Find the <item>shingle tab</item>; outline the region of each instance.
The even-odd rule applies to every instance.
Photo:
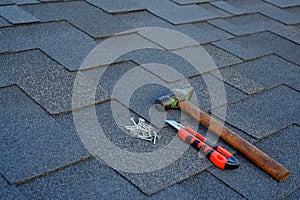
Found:
[[[186,4],[203,3],[204,3],[212,1],[213,0],[170,0],[179,4],[185,5]]]
[[[139,197],[137,196],[143,195],[137,188],[130,184],[113,170],[102,164],[97,159],[91,159],[93,160],[84,161],[78,164],[48,175],[48,176],[39,178],[18,187],[28,199],[34,199],[42,197],[52,199],[63,199],[67,198],[80,199],[106,199],[111,198],[118,199],[131,198],[134,196]]]
[[[210,74],[205,74],[203,75],[190,78],[189,80],[195,91],[195,93],[198,97],[198,99],[200,102],[204,101],[208,101],[207,104],[209,108],[204,110],[210,110],[224,105],[228,103],[232,103],[233,102],[238,101],[246,97],[247,95],[219,79],[215,77]],[[205,98],[201,97],[202,94],[207,95]],[[214,105],[211,104],[211,101],[214,101]],[[204,106],[202,105],[198,105],[202,107]]]
[[[273,51],[267,52],[259,52],[253,51],[253,49],[248,48],[237,43],[233,40],[222,40],[213,43],[214,45],[231,53],[245,60],[250,60],[254,58],[258,57],[271,53],[273,53]]]
[[[299,6],[300,5],[300,1],[298,0],[280,1],[282,0],[265,0],[265,1],[277,6],[281,7],[282,8],[297,6]]]
[[[165,73],[165,71],[160,71],[162,67],[163,66],[156,66],[158,67],[147,65],[143,66],[148,70],[157,75],[163,79],[168,82],[171,82],[179,80],[184,78],[187,77],[199,74],[199,72],[187,61],[182,57],[177,55],[173,52],[170,52],[166,50],[152,49],[142,49],[144,50],[134,51],[125,55],[123,59],[127,59],[125,60],[131,59],[140,65],[154,63],[162,64],[167,66],[176,71],[170,71],[169,73]],[[181,74],[181,76],[176,76],[177,73]]]
[[[23,26],[1,28],[0,42],[1,46],[0,51],[20,51],[29,49],[40,48],[50,56],[56,60],[67,68],[71,70],[75,70],[79,68],[84,59],[87,55],[93,48],[95,44],[93,40],[85,34],[81,32],[66,22],[51,22],[53,23],[38,24]]]
[[[40,1],[36,0],[9,0],[18,5],[29,4],[40,3]]]
[[[72,92],[74,81],[76,77],[76,74],[72,74],[63,68],[63,67],[41,52],[37,50],[35,51],[30,51],[11,54],[3,55],[1,61],[2,70],[0,76],[3,76],[3,81],[0,85],[4,86],[17,83],[22,89],[51,114],[57,114],[63,112],[70,111],[72,108]],[[91,93],[90,85],[83,85],[80,87],[85,87],[83,95],[87,95],[85,97],[87,100],[89,95],[91,99],[90,102],[95,103],[95,97],[97,102],[108,98],[106,92],[98,85],[98,90],[94,97]],[[48,76],[50,72],[51,76]]]
[[[221,69],[220,71],[214,71],[210,72],[211,74],[224,81],[232,85],[247,94],[252,94],[256,93],[265,89],[266,88],[257,83],[253,80],[249,78],[242,73],[236,72],[234,69],[234,67],[229,67],[225,69]]]
[[[232,18],[220,19],[210,20],[208,21],[209,23],[214,25],[235,35],[242,35],[265,31],[267,30],[300,44],[300,32],[296,29],[294,27],[285,25],[278,22],[262,15],[260,14],[249,14],[251,15],[246,15],[231,17]]]
[[[7,26],[11,25],[11,24],[1,17],[0,18],[0,27]]]
[[[217,28],[206,22],[202,22],[200,23],[194,23],[193,26],[190,24],[180,25],[176,26],[176,29],[188,35],[197,41],[201,44],[204,44],[222,39],[226,39],[231,38],[234,36],[222,30]]]
[[[104,0],[88,0],[86,1],[110,13],[127,12],[131,11],[135,11],[144,9],[143,7],[139,5],[134,3],[134,1],[130,0],[122,0],[121,2],[117,0],[112,0],[108,1]]]
[[[23,10],[19,7],[15,5],[11,5],[9,6],[1,6],[0,9],[0,15],[9,21],[14,24],[27,23],[31,22],[35,22],[39,21],[38,19],[29,13]]]
[[[221,49],[216,47],[217,46],[211,45],[209,45],[211,44],[203,46],[203,47],[209,54],[212,58],[218,68],[220,68],[231,65],[235,64],[243,62],[242,61],[242,60],[235,56]]]
[[[291,172],[287,180],[282,183],[277,182],[268,175],[246,159],[240,156],[238,158],[241,164],[239,168],[232,173],[228,171],[222,171],[215,168],[210,168],[209,171],[248,199],[257,199],[255,198],[263,199],[267,198],[278,199],[283,198],[299,187],[299,183],[297,181],[300,175],[297,164],[300,162],[299,157],[295,155],[299,152],[298,148],[299,134],[300,128],[296,125],[292,125],[265,139],[255,144],[258,148],[289,169]]]
[[[4,199],[10,200],[8,199],[13,199],[20,200],[25,199],[25,197],[15,186],[11,185],[9,185],[5,179],[1,176],[0,177],[0,193],[1,199],[6,200]]]
[[[279,57],[274,55],[268,56],[244,63],[240,64],[230,67],[221,69],[221,73],[223,78],[230,84],[244,91],[244,90],[250,92],[246,87],[254,87],[249,84],[245,84],[245,86],[241,88],[240,84],[244,81],[243,79],[233,78],[232,75],[236,73],[240,74],[248,79],[252,80],[256,83],[267,88],[271,88],[277,85],[284,84],[288,85],[296,90],[300,90],[300,71],[299,67]]]
[[[125,14],[113,15],[107,13],[91,5],[81,1],[72,2],[54,2],[47,4],[43,4],[23,6],[23,10],[24,9],[29,12],[40,20],[44,22],[56,20],[67,20],[80,29],[84,31],[90,35],[97,38],[101,38],[111,36],[120,32],[126,31],[129,29],[150,26],[170,27],[171,25],[165,21],[153,15],[146,11],[134,12],[130,12]],[[89,12],[89,15],[84,14]]]
[[[253,14],[249,15],[245,15],[222,19],[211,20],[208,22],[235,35],[241,35],[253,33],[260,32],[270,29],[272,27],[279,25],[279,23],[269,18],[263,16],[259,14]]]
[[[61,125],[16,86],[14,86],[0,89],[1,101],[0,107],[1,113],[0,117],[1,135],[1,152],[0,156],[2,161],[0,168],[1,172],[10,183],[15,183],[46,172],[75,161],[89,155],[87,151],[83,147],[77,135],[70,133],[68,128]]]
[[[296,91],[286,86],[279,86],[258,95],[252,96],[240,102],[228,105],[227,110],[226,122],[235,126],[253,136],[257,138],[260,138],[270,134],[292,123],[299,123],[299,113],[297,113],[299,109],[299,93]],[[218,109],[215,109],[216,113],[218,113]]]
[[[151,12],[156,15],[174,24],[181,24],[190,22],[194,22],[204,20],[218,17],[218,15],[202,8],[196,5],[190,5],[180,6],[168,0],[150,0],[152,1],[147,0],[143,0],[139,4],[145,7]]]
[[[122,21],[117,16],[108,14],[104,11],[89,4],[83,1],[70,1],[68,2],[53,2],[46,4],[40,4],[24,6],[22,8],[33,15],[41,21],[45,22],[49,21],[58,20],[67,20],[75,26],[89,34],[94,37],[105,37],[110,36],[116,33],[127,30]]]
[[[296,24],[300,22],[300,18],[296,15],[290,13],[286,11],[268,3],[261,0],[244,1],[242,0],[230,0],[226,2],[247,12],[245,13],[252,13],[259,12],[262,14],[286,24]]]
[[[203,3],[205,4],[199,4],[197,5],[204,9],[216,14],[220,17],[223,18],[232,16],[232,14],[230,14],[230,13],[220,9],[208,3]]]
[[[257,54],[261,56],[266,55],[271,53],[275,53],[280,56],[294,63],[299,65],[300,63],[299,49],[300,49],[299,45],[296,44],[279,36],[269,32],[262,32],[242,37],[237,38],[233,40],[232,41],[236,44],[238,44],[242,46],[257,52]]]
[[[217,7],[226,11],[235,15],[238,15],[245,14],[245,11],[241,10],[238,8],[224,1],[213,1],[209,3]]]

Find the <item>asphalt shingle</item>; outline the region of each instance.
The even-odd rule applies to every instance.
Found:
[[[18,187],[24,194],[27,198],[32,199],[43,197],[43,198],[60,199],[70,198],[77,199],[83,198],[94,199],[112,199],[110,198],[118,199],[131,198],[140,196],[142,193],[114,171],[108,167],[102,164],[97,159],[92,159],[90,160],[84,161],[60,171],[52,173],[44,177],[39,178]]]
[[[285,166],[292,172],[286,181],[282,183],[277,182],[261,170],[260,170],[255,166],[243,157],[239,156],[238,158],[241,164],[239,168],[234,171],[234,173],[230,173],[230,171],[222,171],[215,168],[210,168],[209,171],[248,199],[258,199],[256,198],[265,199],[279,199],[286,196],[298,188],[299,188],[299,184],[297,181],[300,177],[298,166],[297,166],[300,161],[298,156],[300,152],[298,148],[299,134],[299,126],[295,125],[291,125],[268,138],[261,141],[254,145]]]
[[[231,14],[214,6],[208,3],[203,3],[205,4],[199,4],[197,5],[204,9],[209,11],[218,15],[218,16],[223,18],[232,16]]]
[[[41,21],[44,22],[56,20],[67,20],[75,26],[84,31],[90,35],[94,37],[105,37],[110,36],[116,33],[126,30],[121,20],[117,17],[109,14],[83,1],[71,1],[69,2],[53,2],[46,4],[40,4],[23,6],[23,9],[29,12]]]
[[[37,1],[39,0],[9,0],[12,2],[18,5],[29,4],[41,3],[39,2],[44,0]]]
[[[278,7],[268,3],[261,0],[246,1],[242,0],[229,0],[226,2],[242,10],[245,10],[247,14],[248,13],[253,13],[258,12],[273,19],[274,19],[286,24],[295,24],[299,23],[300,19],[297,15],[294,15],[282,9],[278,8]]]
[[[258,95],[252,96],[244,100],[227,106],[226,122],[233,125],[238,128],[253,136],[257,138],[261,138],[266,136],[292,123],[299,123],[299,113],[297,113],[299,109],[299,93],[296,91],[286,86],[278,86]],[[218,109],[216,109],[214,114],[218,116]],[[221,112],[222,108],[219,108]]]
[[[221,69],[222,78],[227,82],[232,85],[250,94],[256,91],[263,89],[264,88],[258,87],[256,90],[248,89],[249,83],[243,83],[245,77],[266,88],[271,88],[278,85],[283,84],[289,85],[291,87],[297,90],[300,90],[300,70],[298,66],[288,62],[285,60],[275,55],[272,55],[264,57],[255,60],[240,64],[230,67]],[[241,74],[241,79],[238,77],[233,78],[233,74],[237,74]]]
[[[15,186],[11,185],[9,185],[5,179],[1,176],[0,177],[0,193],[1,199],[5,200],[14,199],[18,200],[19,199],[25,199],[25,197]]]
[[[33,51],[29,51],[10,54],[2,55],[1,63],[2,65],[1,77],[3,82],[0,85],[5,86],[17,83],[20,87],[46,110],[52,114],[56,114],[72,110],[72,93],[73,85],[77,74],[72,74],[66,70],[59,64],[37,49]],[[89,81],[88,85],[81,84],[82,89],[85,88],[82,94],[86,99],[81,103],[85,104],[87,99],[89,99],[91,104],[95,102],[95,98],[96,96],[96,102],[104,100],[108,98],[106,92],[98,85],[98,90],[96,95],[92,94],[91,85],[93,84]]]
[[[27,12],[26,12],[19,7],[15,5],[10,5],[8,6],[1,6],[0,9],[0,15],[9,21],[14,24],[27,23],[40,21],[29,13]]]
[[[12,25],[10,23],[1,17],[0,18],[0,27]]]
[[[226,39],[231,38],[234,36],[222,30],[217,28],[206,22],[201,22],[199,23],[195,23],[193,24],[199,28],[200,29],[192,33],[196,36],[191,35],[194,38],[202,44],[207,43],[218,40],[222,39]]]
[[[215,42],[212,44],[239,57],[245,60],[249,60],[253,59],[257,57],[263,56],[263,55],[271,53],[272,52],[258,52],[246,47],[239,44],[233,40],[223,40]]]
[[[144,1],[139,1],[140,3],[139,4],[143,6],[148,10],[154,14],[174,24],[180,24],[192,22],[200,21],[213,18],[217,18],[219,16],[215,13],[211,12],[196,5],[188,5],[180,6],[168,0],[142,0]]]
[[[299,83],[300,5],[298,0],[283,1],[273,0],[127,0],[120,1],[88,0],[0,0],[0,184],[0,199],[38,199],[42,198],[51,199],[171,199],[299,199],[298,140],[299,132]],[[194,93],[190,101],[241,136],[277,160],[292,171],[286,182],[279,183],[242,156],[234,149],[205,128],[189,115],[178,109],[160,113],[155,107],[155,99],[170,93],[173,88],[182,88],[194,87]],[[237,155],[241,165],[234,171],[220,170],[205,158],[199,158],[196,150],[182,142],[178,137],[175,129],[164,123],[164,119],[171,119],[192,127]],[[155,144],[132,137],[123,126],[132,124],[131,117],[136,120],[141,117],[151,124],[161,137]],[[122,55],[114,61],[110,58],[115,54]],[[100,52],[98,44],[108,44]],[[173,35],[175,30],[182,34]]]
[[[72,26],[66,22],[50,22],[52,23],[38,24],[33,24],[25,26],[9,27],[1,28],[0,42],[1,46],[0,48],[0,52],[11,51],[20,51],[30,49],[39,48],[70,70],[74,70],[79,68],[83,60],[87,55],[91,51],[95,44],[93,40],[85,34]]]
[[[286,199],[291,200],[295,200],[299,199],[300,195],[300,189],[299,189],[295,191],[288,196],[287,195]]]
[[[199,97],[197,98],[202,101],[206,100],[211,101],[213,97],[214,99],[214,106],[213,104],[212,106],[210,101],[208,105],[211,105],[210,109],[212,109],[223,105],[227,103],[231,103],[242,99],[246,97],[246,95],[242,92],[233,87],[228,84],[225,83],[221,80],[215,77],[210,74],[205,74],[203,75],[190,78],[189,80],[191,84],[195,90],[196,95],[197,94],[201,93],[210,95],[210,97],[204,99]]]
[[[80,159],[89,155],[87,151],[83,147],[77,135],[70,133],[68,128],[61,125],[16,86],[1,88],[0,93],[1,95],[0,114],[1,137],[1,152],[0,156],[2,161],[0,166],[1,174],[11,183],[19,182],[24,180],[44,173]]]
[[[238,8],[230,4],[225,1],[213,1],[209,3],[211,4],[230,13],[232,13],[234,15],[238,15],[245,14],[245,11],[241,10]]]
[[[281,7],[282,8],[290,7],[295,6],[299,6],[300,4],[299,0],[282,1],[278,0],[265,0],[265,1],[277,6]]]
[[[260,14],[249,14],[251,15],[246,15],[231,17],[232,18],[221,19],[211,20],[208,22],[235,35],[241,35],[253,33],[260,32],[267,30],[269,29],[267,28],[274,26],[279,23],[275,21]]]
[[[124,0],[120,2],[121,1],[116,0],[112,0],[108,1],[104,0],[88,0],[86,1],[110,13],[115,13],[124,12],[135,11],[144,9],[143,7],[135,3],[131,0]]]
[[[12,0],[2,0],[0,3],[0,5],[4,5],[13,4]]]
[[[118,19],[126,24],[125,29],[122,31],[126,31],[126,29],[140,28],[143,27],[158,27],[171,28],[173,27],[171,24],[164,20],[159,18],[152,14],[147,11],[142,11],[138,12],[132,12],[125,14],[119,15]]]
[[[212,58],[218,68],[222,68],[223,67],[228,66],[242,62],[242,60],[235,56],[221,49],[216,47],[217,46],[211,45],[209,44],[202,47],[209,53],[209,54]]]
[[[235,71],[233,68],[230,67],[223,70],[222,68],[221,71],[214,71],[210,72],[211,74],[220,79],[230,84],[247,94],[253,94],[260,91],[264,90],[265,88],[261,85],[257,83],[253,80],[248,78],[243,74]]]
[[[232,18],[221,19],[209,20],[209,24],[210,23],[214,25],[235,35],[243,35],[248,34],[265,31],[268,30],[288,39],[293,41],[299,44],[299,40],[300,32],[293,27],[284,25],[260,14],[249,14],[251,15],[246,15],[231,17]]]
[[[123,59],[131,59],[140,65],[144,65],[144,69],[145,68],[163,79],[168,82],[172,82],[191,76],[199,74],[199,72],[186,60],[182,57],[172,52],[166,50],[154,49],[142,49],[144,50],[134,51],[125,55]],[[167,66],[172,69],[172,71],[164,68],[160,65],[161,66],[150,65],[150,63],[162,64]],[[181,75],[176,75],[179,73]],[[168,72],[170,73],[165,73]]]
[[[262,33],[258,33],[245,36],[234,39],[233,42],[247,48],[252,50],[261,56],[272,53],[275,53],[280,56],[298,65],[300,64],[299,47],[300,46],[279,36],[269,32],[260,32]]]
[[[123,14],[117,15],[112,15],[105,12],[85,2],[81,1],[75,1],[73,2],[55,2],[47,4],[43,4],[23,6],[23,10],[24,9],[29,12],[40,20],[44,22],[56,20],[67,20],[75,26],[92,36],[96,38],[102,38],[106,37],[125,31],[129,29],[151,26],[170,27],[171,25],[165,21],[153,15],[146,11],[135,12],[131,12]],[[84,13],[90,13],[87,15]]]
[[[186,4],[201,3],[209,2],[213,0],[170,0],[179,4],[185,5]]]

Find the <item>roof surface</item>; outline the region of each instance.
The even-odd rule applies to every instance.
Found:
[[[48,0],[0,0],[0,199],[205,199],[300,199],[300,126],[300,45],[300,0],[259,0],[226,0],[222,1],[206,0],[72,0],[65,1]],[[221,140],[217,141],[236,155],[241,166],[234,170],[220,170],[194,149],[178,139],[175,129],[164,124],[163,119],[174,119],[185,124],[196,124],[199,132],[210,133],[184,113],[177,110],[159,113],[153,106],[155,99],[169,93],[171,88],[193,87],[195,104],[218,120],[225,119],[226,126],[288,168],[292,174],[281,184]],[[123,125],[132,125],[130,118],[142,118],[155,127],[161,137],[155,144],[129,136]],[[96,47],[101,47],[99,51],[92,51]],[[141,27],[160,27],[158,29]]]

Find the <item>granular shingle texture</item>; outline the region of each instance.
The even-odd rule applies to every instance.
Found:
[[[26,179],[42,174],[44,172],[53,170],[63,165],[80,159],[89,155],[89,153],[83,148],[82,144],[77,135],[69,132],[68,128],[61,125],[21,90],[15,86],[4,88],[0,88],[1,96],[1,103],[0,109],[1,113],[0,117],[1,121],[1,164],[0,169],[5,178],[11,183],[19,182]]]
[[[0,0],[0,199],[181,199],[300,199],[299,187],[299,117],[300,103],[299,99],[300,85],[300,0],[281,1],[277,0],[138,0]],[[201,109],[289,169],[291,173],[284,182],[279,183],[232,147],[173,103],[172,108],[166,111],[158,110],[157,99],[168,94],[172,95],[177,89],[193,88],[193,95],[189,101]],[[220,170],[206,158],[179,138],[176,130],[165,123],[166,118],[191,127],[207,137],[212,142],[220,145],[235,154],[241,164],[236,170]],[[137,124],[140,117],[150,124],[159,137],[155,144],[135,137],[136,132],[127,130],[125,126],[134,126],[133,119]],[[146,134],[150,130],[143,125],[138,130]],[[173,102],[164,97],[167,103]]]

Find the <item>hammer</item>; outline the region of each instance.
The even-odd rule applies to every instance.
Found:
[[[270,175],[275,179],[280,182],[284,181],[290,174],[289,170],[247,141],[231,130],[221,124],[206,113],[188,101],[191,97],[193,93],[193,88],[188,88],[183,90],[177,89],[173,89],[171,94],[166,95],[159,98],[155,101],[156,108],[160,111],[164,111],[170,109],[180,109],[184,111],[190,115],[204,126],[219,136],[223,140],[229,144],[250,160],[263,170]]]

